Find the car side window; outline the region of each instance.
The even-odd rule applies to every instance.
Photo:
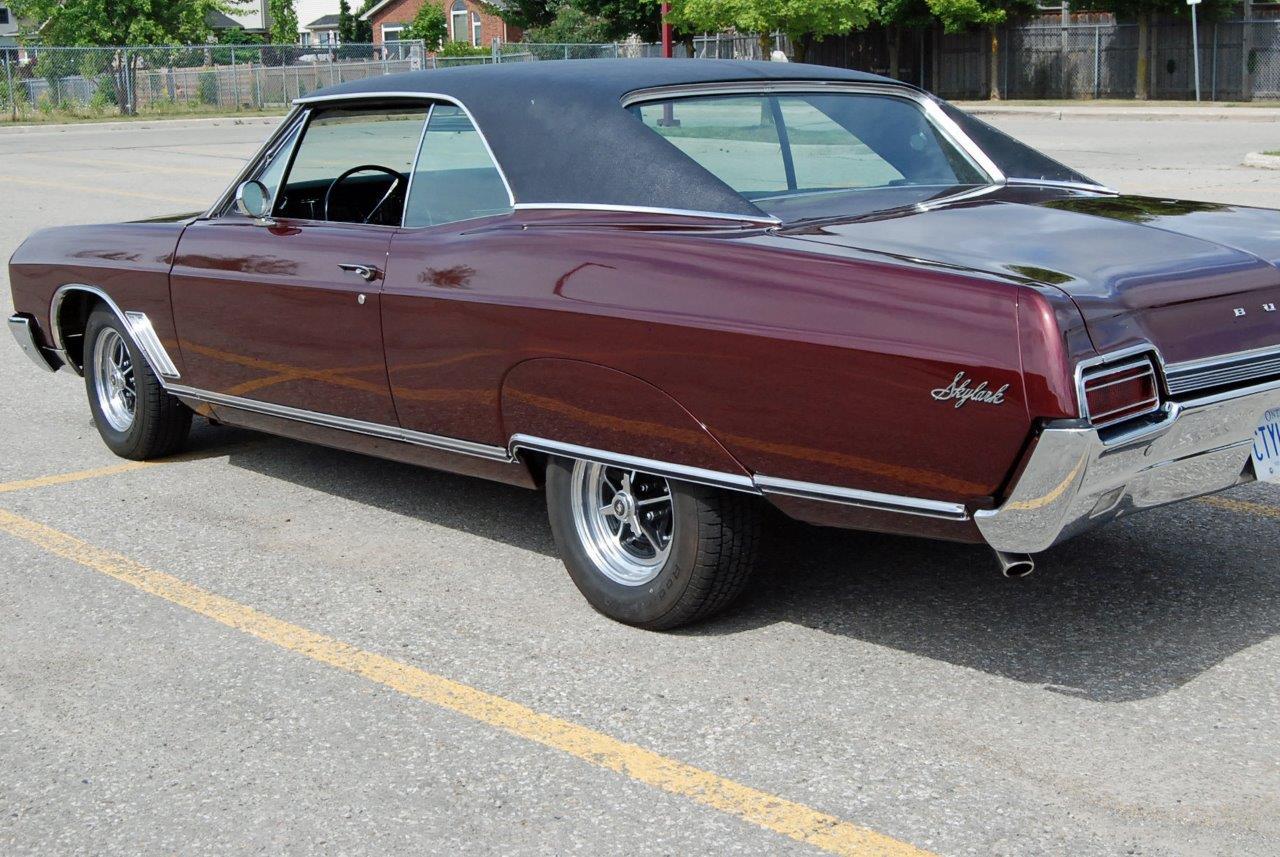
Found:
[[[432,109],[413,177],[405,212],[404,225],[408,227],[432,226],[509,212],[513,209],[506,185],[483,140],[463,109],[454,105],[438,104]]]
[[[404,107],[359,109],[337,108],[311,115],[276,200],[275,215],[313,220],[399,226],[415,154],[421,138],[428,107],[408,106]]]
[[[296,140],[301,128],[301,123],[297,123],[281,140],[269,156],[255,178],[267,188],[268,198],[274,198],[286,168]]]

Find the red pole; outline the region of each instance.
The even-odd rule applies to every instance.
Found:
[[[670,12],[670,3],[661,3],[662,27],[662,45],[664,58],[672,58],[673,54],[673,29],[667,18]]]

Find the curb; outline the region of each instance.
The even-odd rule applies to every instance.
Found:
[[[970,114],[977,115],[1058,119],[1077,119],[1143,121],[1215,121],[1280,122],[1280,109],[1268,107],[1170,108],[1146,107],[1117,107],[1059,106],[1049,107],[992,105],[986,102],[962,102],[957,105]]]
[[[140,129],[195,127],[214,127],[224,125],[277,125],[286,114],[282,113],[278,116],[253,116],[187,117],[123,120],[89,121],[74,123],[14,125],[6,128],[0,120],[0,136],[11,135],[24,135],[45,133],[110,132]]]
[[[1280,156],[1257,153],[1248,153],[1242,162],[1245,166],[1263,169],[1267,169],[1280,170]]]

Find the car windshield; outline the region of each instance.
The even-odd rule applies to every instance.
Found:
[[[647,126],[759,208],[786,221],[834,216],[855,216],[904,206],[990,184],[992,178],[934,124],[913,98],[868,93],[755,93],[682,97],[633,105],[632,112]]]

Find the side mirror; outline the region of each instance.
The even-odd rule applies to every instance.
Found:
[[[270,209],[272,201],[265,185],[256,180],[248,180],[238,186],[235,197],[235,207],[238,212],[253,219],[261,225],[267,225],[270,221]]]

